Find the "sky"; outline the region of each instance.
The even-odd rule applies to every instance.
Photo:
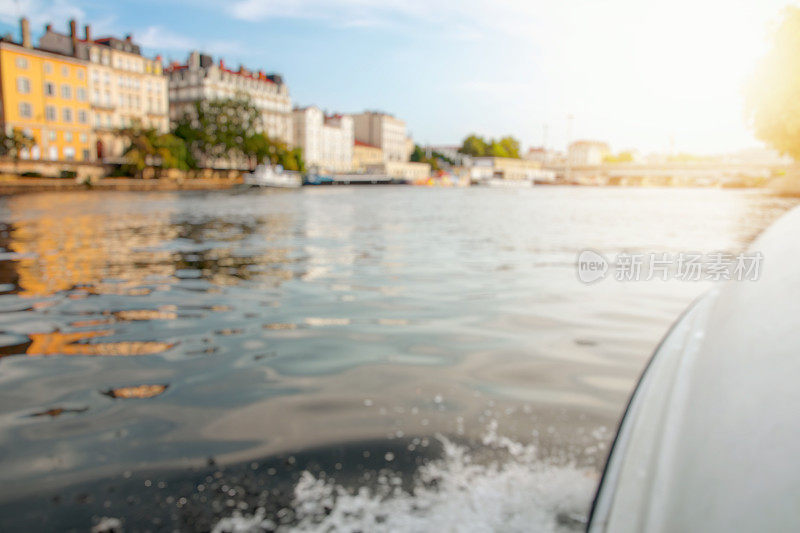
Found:
[[[366,109],[384,110],[405,120],[416,143],[457,144],[470,132],[490,137],[513,135],[526,147],[544,145],[562,150],[570,139],[606,140],[615,151],[720,153],[759,145],[747,127],[743,107],[743,87],[758,57],[764,53],[770,27],[790,0],[409,0],[152,0],[95,2],[80,0],[0,0],[0,32],[18,34],[18,16],[29,16],[37,40],[47,22],[66,32],[69,17],[92,25],[93,36],[132,34],[148,55],[162,54],[165,59],[185,61],[188,51],[194,48],[224,59],[228,65],[283,74],[295,105],[316,105],[329,112],[355,112]]]

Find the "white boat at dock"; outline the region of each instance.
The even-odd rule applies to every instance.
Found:
[[[285,170],[279,165],[274,166],[261,164],[257,166],[254,172],[244,175],[244,184],[253,187],[297,188],[302,187],[302,175],[298,172]]]

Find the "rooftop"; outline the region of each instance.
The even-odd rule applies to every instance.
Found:
[[[227,67],[223,59],[220,58],[217,65],[220,71],[228,74],[240,76],[257,81],[274,84],[283,84],[282,77],[278,74],[266,74],[263,70],[255,71],[250,70],[241,65],[235,70]],[[173,60],[164,71],[169,72],[179,71],[190,68],[189,62],[183,64]],[[201,68],[208,68],[214,64],[210,63],[206,66],[201,66]],[[190,54],[190,61],[193,59]]]
[[[382,149],[378,146],[374,145],[355,140],[354,142],[354,146],[368,147],[369,148]]]

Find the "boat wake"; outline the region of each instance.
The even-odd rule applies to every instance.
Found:
[[[410,490],[404,488],[401,476],[388,470],[382,472],[374,487],[351,490],[327,479],[304,472],[294,488],[293,508],[285,511],[294,517],[289,523],[281,523],[280,516],[267,516],[263,508],[249,515],[238,512],[218,522],[214,528],[215,533],[252,533],[266,531],[376,531],[380,532],[457,531],[520,531],[555,532],[578,531],[585,529],[585,519],[597,480],[596,470],[540,460],[535,446],[522,444],[496,434],[496,425],[491,425],[483,439],[483,448],[473,451],[442,436],[437,436],[443,447],[443,456],[420,467]],[[486,461],[487,450],[493,459]]]

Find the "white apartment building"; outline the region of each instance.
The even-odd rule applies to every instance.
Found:
[[[101,160],[119,160],[126,147],[124,140],[115,134],[115,130],[136,124],[165,133],[169,128],[167,80],[163,74],[160,55],[152,59],[141,56],[141,48],[128,35],[123,39],[108,37],[93,39],[90,26],[85,25],[83,39],[77,35],[76,22],[72,19],[69,24],[69,34],[63,34],[53,31],[52,26],[48,24],[39,44],[40,48],[72,56],[88,62],[89,94],[92,110],[92,124],[95,135],[97,158]]]
[[[413,151],[413,143],[409,143],[407,135],[405,122],[385,113],[370,111],[352,115],[354,126],[355,140],[360,142],[379,147],[383,150],[384,161],[408,161],[410,154],[409,145]]]
[[[322,110],[313,105],[305,108],[298,108],[293,111],[294,140],[296,145],[302,148],[304,160],[307,168],[316,167],[323,171],[342,172],[352,171],[353,161],[354,126],[352,117],[345,115],[325,116]]]
[[[597,166],[602,164],[604,159],[610,152],[608,144],[599,141],[585,140],[579,140],[570,144],[568,148],[568,160],[570,165],[575,166]]]
[[[169,112],[171,120],[176,121],[187,113],[192,113],[196,102],[243,97],[247,97],[260,112],[264,131],[269,137],[293,145],[292,109],[288,88],[280,75],[250,71],[241,66],[236,70],[227,69],[223,60],[214,63],[212,57],[195,51],[191,53],[186,65],[174,64],[168,66],[166,70],[169,82]]]

